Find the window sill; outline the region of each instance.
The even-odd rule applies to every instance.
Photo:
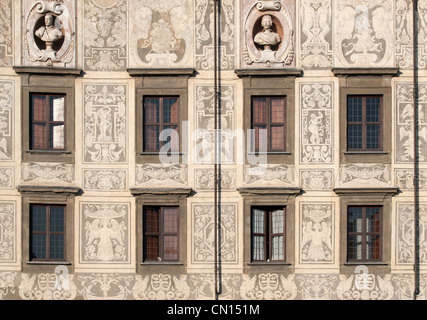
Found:
[[[246,264],[249,266],[291,266],[292,264],[288,262],[250,262]]]
[[[344,154],[368,154],[366,155],[375,154],[389,154],[389,152],[383,151],[345,151]]]
[[[26,150],[26,153],[33,154],[69,154],[73,153],[71,151],[63,150]]]
[[[29,261],[25,263],[28,265],[71,265],[71,263],[66,261]]]
[[[281,152],[249,152],[246,154],[251,155],[271,155],[269,154],[274,155],[291,155],[291,152],[288,152],[285,151]]]
[[[184,265],[183,263],[179,262],[158,262],[152,261],[154,262],[144,262],[140,263],[141,266],[145,266],[154,265],[158,266],[165,265],[171,265],[180,266]]]
[[[184,155],[187,153],[178,152],[174,152],[170,153],[170,152],[165,153],[157,152],[141,152],[137,154],[144,156],[145,155],[169,155],[167,156],[172,155]]]
[[[389,264],[385,262],[381,262],[365,261],[362,261],[358,262],[347,262],[343,264],[346,266],[357,266],[361,265],[378,266],[388,266]]]

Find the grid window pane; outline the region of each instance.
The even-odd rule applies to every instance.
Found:
[[[367,97],[366,100],[366,118],[367,122],[379,122],[380,120],[380,101],[381,101],[379,97]]]
[[[63,122],[65,118],[65,97],[57,97],[54,96],[50,97],[50,106],[51,104],[50,113],[50,117],[51,121],[61,121]]]
[[[380,241],[380,236],[378,235],[367,235],[366,238],[366,259],[369,260],[379,260],[380,258],[380,252],[381,248]]]
[[[31,100],[32,104],[31,107],[32,117],[32,121],[46,121],[47,119],[46,96],[36,95],[32,95]]]
[[[348,259],[353,260],[360,260],[362,257],[362,236],[358,235],[353,235],[355,236],[349,236],[348,243]]]
[[[252,212],[252,232],[255,233],[264,233],[264,229],[265,223],[264,221],[265,217],[265,212],[262,210],[254,209]]]
[[[163,122],[166,123],[177,124],[178,122],[178,112],[179,106],[178,99],[176,98],[164,98],[163,103]]]
[[[50,237],[50,259],[61,260],[65,259],[64,258],[64,234],[51,234]]]
[[[279,98],[281,99],[272,98],[271,101],[271,122],[274,123],[284,123],[285,119],[285,103],[284,99]]]
[[[362,228],[363,210],[361,207],[350,207],[349,209],[348,222],[348,231],[351,232],[362,232]]]
[[[159,140],[159,126],[146,126],[145,129],[145,140],[144,138],[145,145],[145,149],[149,151],[158,151],[160,147]]]
[[[178,237],[176,236],[165,236],[163,245],[164,249],[164,260],[177,260],[178,258]]]
[[[284,237],[282,236],[276,236],[272,238],[272,259],[273,261],[282,260],[284,259],[284,245],[283,247],[284,241]]]
[[[145,241],[145,248],[144,246],[145,258],[148,260],[153,260],[157,261],[159,257],[159,237],[157,236],[146,236]]]
[[[144,224],[145,228],[145,232],[150,233],[158,233],[159,231],[159,221],[160,223],[159,217],[159,213],[158,209],[147,208],[146,210]]]
[[[64,149],[65,147],[65,125],[63,124],[52,124],[50,130],[50,148],[53,149]]]
[[[65,230],[65,217],[64,213],[65,209],[64,207],[50,207],[50,231],[53,232],[64,232]]]
[[[272,232],[273,234],[282,233],[284,232],[284,217],[283,210],[277,210],[272,212]]]
[[[380,145],[380,125],[367,125],[367,149],[379,149]]]
[[[34,259],[46,259],[46,235],[44,234],[32,234],[31,245],[31,258]]]
[[[366,230],[367,232],[378,233],[381,231],[381,213],[378,207],[373,207],[371,208],[366,208]]]
[[[33,124],[32,127],[32,149],[45,149],[46,147],[47,133],[47,128],[45,124]]]
[[[362,125],[348,125],[348,148],[351,149],[362,149],[363,145],[363,140]]]
[[[34,232],[46,232],[47,223],[46,222],[46,207],[40,206],[32,206],[31,211],[31,230]]]
[[[264,236],[254,236],[253,239],[252,247],[253,253],[253,260],[258,261],[264,261],[265,259],[264,240]]]
[[[157,98],[146,98],[144,101],[144,122],[147,123],[153,124],[155,123],[159,123],[160,113],[160,109],[159,111],[160,105],[160,100]]]
[[[178,231],[178,209],[176,208],[165,208],[163,209],[164,217],[164,232],[167,233],[177,233]]]
[[[348,100],[348,108],[347,106],[348,113],[347,111],[348,122],[362,122],[362,109],[362,98],[360,97],[349,97]]]
[[[254,98],[253,100],[253,104],[252,115],[253,123],[261,124],[265,124],[267,121],[267,100],[264,98]]]
[[[271,149],[272,151],[277,150],[284,150],[285,148],[285,140],[284,136],[285,130],[283,126],[272,126],[271,129],[270,137],[271,143]]]

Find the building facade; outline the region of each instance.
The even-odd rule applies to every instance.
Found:
[[[418,1],[417,54],[414,58],[413,0],[223,0],[216,3],[211,0],[0,0],[0,299],[176,299],[284,299],[373,300],[412,299],[418,284],[418,299],[426,299],[427,263],[427,118],[427,0]]]

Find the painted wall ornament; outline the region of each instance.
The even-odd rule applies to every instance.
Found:
[[[27,14],[25,22],[24,37],[25,46],[24,55],[24,62],[33,65],[44,65],[60,67],[72,66],[74,59],[75,36],[74,25],[74,19],[71,13],[74,9],[69,1],[64,0],[60,1],[45,0],[43,1],[32,1],[33,4]]]
[[[293,20],[289,10],[282,1],[256,1],[249,9],[244,20],[243,59],[247,65],[257,65],[271,67],[289,66],[293,64],[294,60],[294,35]]]

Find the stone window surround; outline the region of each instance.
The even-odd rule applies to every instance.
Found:
[[[243,79],[243,129],[245,132],[246,139],[248,139],[247,130],[251,128],[251,119],[252,97],[259,96],[286,96],[286,152],[267,152],[267,159],[268,163],[278,163],[293,164],[295,160],[294,154],[295,146],[295,111],[296,107],[295,94],[295,78],[302,75],[302,70],[298,69],[240,69],[234,70],[238,77]],[[247,148],[247,144],[245,141],[245,148]]]
[[[160,163],[159,152],[144,152],[143,147],[144,136],[143,127],[144,120],[143,117],[143,101],[145,96],[149,97],[158,96],[175,96],[179,98],[179,118],[180,158],[179,163],[182,163],[182,157],[187,156],[183,151],[183,129],[182,122],[188,120],[188,79],[195,74],[195,70],[191,68],[185,68],[181,69],[128,69],[129,75],[135,79],[135,126],[136,138],[135,136],[136,163]]]
[[[398,193],[399,188],[337,188],[333,190],[340,197],[340,231],[339,248],[340,246],[339,257],[340,273],[347,274],[354,274],[356,266],[364,265],[368,267],[370,272],[385,274],[391,272],[391,264],[392,222],[391,218],[392,212],[392,197]],[[382,261],[378,262],[347,262],[347,208],[350,206],[382,206],[382,233],[381,237],[382,241]]]
[[[21,121],[22,129],[22,162],[50,162],[75,163],[75,83],[76,76],[80,75],[81,70],[77,69],[26,67],[16,67],[15,65],[14,70],[21,76],[22,108],[22,117]],[[49,94],[64,94],[66,110],[65,119],[65,150],[31,150],[30,144],[30,95],[34,93]]]
[[[190,188],[132,188],[130,193],[136,197],[136,224],[137,228],[136,239],[137,243],[136,248],[137,252],[136,257],[136,267],[137,273],[151,274],[158,273],[164,273],[181,274],[186,273],[187,256],[188,252],[187,245],[187,197],[191,195],[193,190]],[[178,232],[179,236],[179,258],[177,262],[143,262],[143,214],[144,206],[160,206],[165,207],[170,206],[179,207],[179,228]]]
[[[333,68],[332,71],[339,81],[339,149],[340,163],[391,163],[392,141],[392,87],[391,80],[393,76],[397,76],[400,71],[396,68]],[[382,117],[381,122],[383,123],[382,132],[383,141],[381,141],[382,151],[348,151],[347,148],[347,96],[351,95],[371,95],[382,96]]]
[[[68,267],[70,273],[73,272],[74,264],[74,218],[75,198],[80,192],[80,188],[76,187],[61,187],[39,186],[18,186],[17,188],[22,197],[22,272],[31,273],[53,273],[55,269],[58,265],[64,265]],[[34,204],[47,205],[65,205],[65,261],[31,261],[30,256],[30,206]]]
[[[295,234],[296,230],[294,229],[295,223],[295,199],[301,192],[301,188],[255,187],[242,187],[237,189],[243,198],[243,230],[243,273],[271,272],[293,273],[295,262]],[[285,262],[251,262],[251,213],[253,207],[284,207],[286,211],[285,214]]]

